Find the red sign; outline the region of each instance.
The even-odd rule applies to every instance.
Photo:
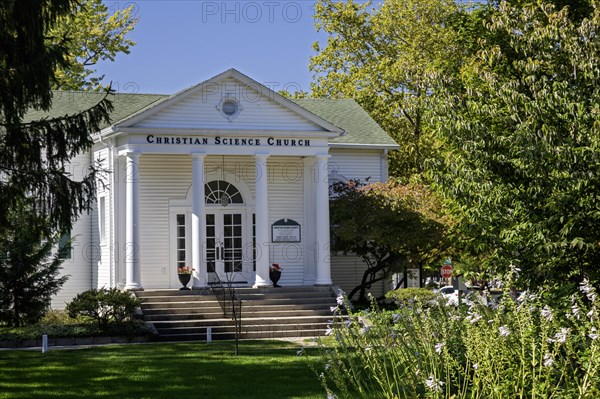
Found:
[[[443,265],[441,269],[441,276],[444,278],[448,278],[452,277],[453,267],[449,265]]]

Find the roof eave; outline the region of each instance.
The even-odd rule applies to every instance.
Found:
[[[329,145],[330,148],[361,149],[384,150],[399,150],[401,145],[395,144],[380,144],[358,143],[340,143],[330,142]]]

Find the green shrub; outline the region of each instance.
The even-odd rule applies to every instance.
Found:
[[[404,288],[387,292],[385,296],[386,298],[395,302],[399,307],[404,306],[411,306],[415,304],[425,305],[437,302],[440,296],[431,290],[422,288]]]
[[[70,317],[74,318],[82,316],[96,322],[100,327],[106,329],[111,322],[119,324],[134,318],[136,310],[140,305],[141,301],[133,297],[130,293],[121,291],[116,288],[107,289],[104,288],[100,289],[92,289],[79,294],[67,305],[66,310]]]
[[[70,325],[79,324],[85,321],[80,318],[74,318],[70,317],[66,311],[62,310],[49,310],[40,321],[39,324],[43,326],[54,325]]]
[[[111,323],[105,328],[101,328],[98,324],[94,323],[60,324],[42,324],[20,327],[0,327],[0,341],[18,341],[36,339],[40,339],[44,334],[54,338],[67,337],[117,336],[129,337],[134,336],[149,336],[154,333],[140,320],[133,320],[122,324]]]

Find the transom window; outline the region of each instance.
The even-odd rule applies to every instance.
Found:
[[[243,197],[237,188],[232,184],[228,182],[220,180],[214,180],[205,184],[205,192],[206,204],[218,204],[224,206],[231,204],[243,204]]]

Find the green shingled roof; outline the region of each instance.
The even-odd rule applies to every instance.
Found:
[[[398,147],[397,143],[380,127],[361,106],[352,99],[292,99],[295,103],[316,115],[343,129],[347,133],[340,137],[330,139],[331,144],[364,145],[377,145],[389,147]],[[105,94],[99,93],[64,91],[58,91],[54,93],[52,108],[49,112],[36,111],[32,110],[27,114],[26,121],[40,119],[44,117],[51,118],[74,114],[82,111],[92,106],[101,100]],[[170,97],[166,95],[146,94],[113,94],[111,98],[115,109],[110,114],[111,124],[103,124],[102,129],[154,106]]]
[[[52,107],[49,112],[32,110],[28,112],[24,121],[38,120],[42,118],[55,118],[79,113],[91,107],[101,101],[105,94],[93,92],[57,91],[53,92]],[[164,95],[140,94],[114,94],[109,97],[112,101],[114,108],[110,115],[111,123],[104,123],[101,128],[109,126],[120,120],[169,97]]]
[[[344,130],[346,134],[337,138],[330,139],[330,143],[341,144],[365,144],[397,147],[398,145],[371,117],[354,99],[314,99],[308,98],[306,99],[293,99],[292,101],[309,111],[328,121]]]

